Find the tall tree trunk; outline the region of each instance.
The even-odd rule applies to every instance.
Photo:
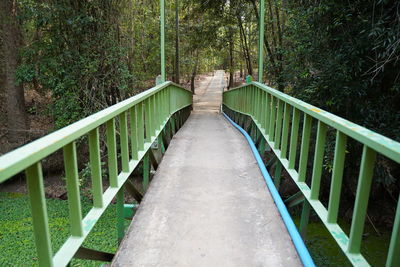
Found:
[[[175,0],[175,69],[174,78],[174,82],[178,84],[180,83],[180,77],[179,58],[179,0]]]
[[[247,38],[243,25],[241,17],[238,13],[237,15],[237,18],[240,31],[240,37],[243,53],[246,61],[246,65],[248,72],[249,75],[253,75],[253,71],[252,68],[250,51],[247,40]]]
[[[18,51],[21,46],[21,34],[17,19],[17,5],[16,0],[0,0],[0,18],[3,35],[3,53],[5,61],[4,67],[5,85],[4,91],[5,95],[5,106],[7,114],[8,139],[12,146],[16,146],[20,145],[25,141],[25,137],[27,126],[27,122],[25,110],[25,104],[23,86],[17,84],[15,75],[19,60]]]
[[[198,65],[199,61],[199,55],[197,51],[195,54],[195,65],[194,65],[190,81],[191,87],[191,91],[192,91],[194,95],[195,93],[195,78],[197,74]]]

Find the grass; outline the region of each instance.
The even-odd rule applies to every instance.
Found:
[[[29,200],[27,196],[13,193],[0,193],[0,266],[38,266],[35,249],[32,223],[29,207]],[[108,252],[115,253],[118,247],[117,240],[116,217],[115,205],[110,205],[85,241],[83,246],[90,248]],[[69,233],[68,210],[68,202],[63,200],[55,199],[46,199],[47,205],[51,238],[53,246],[53,253],[58,250],[67,238]],[[70,266],[100,266],[102,262],[73,259]],[[90,210],[92,204],[90,199],[82,198],[82,209],[84,215]]]

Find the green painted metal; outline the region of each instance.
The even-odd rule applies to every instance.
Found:
[[[269,123],[269,138],[268,140],[272,142],[274,139],[275,130],[276,120],[276,98],[272,96],[271,99],[271,109]]]
[[[301,182],[305,182],[306,176],[308,157],[309,148],[310,144],[310,139],[312,119],[310,115],[304,114],[304,122],[302,136],[301,148],[300,153],[299,170],[298,181]]]
[[[351,229],[348,247],[348,253],[360,253],[361,243],[362,236],[364,227],[364,223],[366,216],[370,189],[372,181],[374,165],[376,156],[376,152],[368,147],[369,146],[364,145],[362,157],[359,177],[355,202],[355,206],[352,219]]]
[[[304,240],[306,239],[307,229],[311,208],[310,204],[309,203],[306,199],[304,199],[303,204],[303,206],[300,221],[299,230],[300,234]]]
[[[284,109],[283,128],[282,132],[281,149],[281,157],[283,158],[287,158],[287,154],[288,140],[289,131],[290,119],[290,105],[286,103],[283,105],[285,106]]]
[[[331,183],[329,204],[328,208],[327,221],[329,223],[336,223],[337,221],[339,206],[343,175],[344,165],[346,152],[346,148],[347,136],[341,132],[337,131],[335,147],[334,161],[333,166],[332,178]]]
[[[115,125],[115,121],[113,117],[112,119],[107,122],[106,125],[107,146],[108,158],[108,166],[110,185],[112,187],[118,187],[118,174],[117,157],[116,140]]]
[[[327,128],[325,124],[319,120],[318,125],[316,144],[314,159],[313,168],[312,178],[311,191],[310,198],[313,199],[317,199],[319,198],[319,194],[321,179],[322,171],[324,156],[325,144]]]
[[[400,253],[398,253],[400,250],[400,200],[398,200],[397,209],[395,218],[394,222],[394,226],[392,232],[392,233],[389,250],[388,251],[388,255],[387,259],[386,264],[387,267],[391,267],[400,266]]]
[[[283,111],[283,102],[279,100],[278,101],[277,107],[278,105],[277,111],[276,128],[276,132],[274,140],[274,148],[278,149],[280,148],[281,138],[282,125]]]
[[[136,106],[130,109],[130,126],[131,134],[130,132],[131,148],[131,155],[132,159],[137,160],[138,158],[138,154],[139,146],[138,148],[139,138],[138,119],[138,107]]]
[[[259,15],[259,20],[258,24],[259,28],[258,49],[258,80],[261,84],[263,80],[263,68],[264,52],[264,33],[265,13],[265,0],[260,0]]]
[[[41,163],[37,162],[25,169],[27,179],[27,183],[29,194],[30,203],[30,207],[31,211],[35,238],[39,264],[41,266],[54,266],[53,262],[52,253],[52,249],[51,245],[49,229],[48,224],[48,218],[45,198]]]
[[[317,214],[339,246],[353,265],[358,266],[370,266],[360,251],[371,185],[376,154],[380,154],[400,164],[400,143],[385,137],[358,125],[278,91],[258,82],[253,81],[223,93],[223,110],[245,124],[247,117],[254,122],[255,126],[265,139],[278,160],[298,187],[305,200],[302,217],[301,231],[304,232],[311,209]],[[346,152],[346,142],[349,137],[361,143],[364,147],[359,174],[357,192],[351,230],[348,237],[337,222]],[[329,128],[337,131],[333,165],[330,198],[328,208],[323,205],[319,199],[323,160],[326,143],[326,136]],[[399,266],[400,255],[400,204],[396,211],[396,216],[386,266]],[[315,144],[314,159],[311,178],[307,177],[308,159],[309,150],[311,146],[312,121],[316,121],[318,125]],[[295,160],[298,149],[300,117],[304,116],[300,149],[300,160]],[[266,106],[253,109],[259,102],[258,96],[264,99],[261,103]],[[306,182],[307,178],[311,179],[311,188]],[[260,116],[259,109],[263,111]],[[282,115],[282,123],[280,119]]]
[[[251,75],[247,75],[245,80],[247,84],[248,83],[251,83],[252,79],[252,76]]]
[[[145,191],[147,190],[149,184],[150,174],[150,166],[149,153],[151,152],[148,152],[143,158],[143,179],[142,184],[144,192]]]
[[[303,203],[303,202],[305,198],[302,192],[300,191],[298,191],[298,192],[288,198],[284,201],[285,205],[290,208],[300,204]]]
[[[127,114],[128,113],[124,112],[119,115],[120,123],[120,149],[121,153],[122,169],[123,172],[129,172],[129,152],[128,133],[127,118]]]
[[[161,67],[161,81],[164,82],[166,81],[165,60],[165,0],[160,0],[160,47]]]
[[[279,191],[281,181],[282,165],[280,161],[277,161],[277,162],[275,166],[274,180],[274,184],[275,186],[278,190]]]
[[[117,217],[117,232],[118,242],[120,243],[122,240],[124,236],[125,230],[125,225],[124,206],[124,187],[121,187],[118,192],[116,197],[117,201],[116,207]]]
[[[177,119],[183,124],[190,113],[192,102],[192,92],[171,82],[165,82],[81,120],[0,157],[0,183],[25,170],[28,186],[39,266],[66,266],[74,256],[96,223],[115,197],[117,197],[118,236],[120,240],[123,235],[124,202],[123,195],[123,188],[128,178],[145,156],[166,125]],[[59,250],[53,255],[50,237],[43,183],[43,177],[40,161],[61,149],[64,153],[64,160],[68,199],[69,204],[71,232],[69,237]],[[89,151],[89,161],[92,177],[93,193],[93,206],[83,219],[81,210],[78,177],[78,167],[75,140],[88,135]],[[107,149],[108,175],[110,186],[103,192],[100,150],[100,140],[99,127],[104,125],[106,129],[105,137]],[[121,165],[120,167],[117,158],[117,146],[121,156]],[[133,152],[129,155],[129,146]],[[119,166],[122,171],[118,173]]]
[[[139,205],[137,204],[124,204],[124,211],[123,209],[124,214],[124,218],[127,219],[132,219]]]
[[[92,177],[92,184],[93,202],[93,206],[97,208],[103,208],[103,190],[102,177],[101,164],[100,151],[99,136],[99,132],[98,128],[96,128],[89,132],[89,141],[90,161],[90,165]]]
[[[294,108],[293,107],[293,112],[292,125],[290,139],[289,161],[289,169],[294,169],[295,167],[296,156],[298,139],[298,134],[300,118],[300,113],[298,109]]]
[[[80,196],[79,187],[79,181],[77,161],[76,148],[75,141],[63,147],[64,157],[65,174],[66,178],[67,190],[69,209],[69,214],[71,230],[71,235],[74,236],[80,237],[83,235],[82,216]]]

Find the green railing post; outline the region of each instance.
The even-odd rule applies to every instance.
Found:
[[[50,234],[48,226],[48,220],[44,189],[42,171],[40,162],[37,162],[25,170],[29,195],[32,219],[37,253],[40,266],[53,266],[52,251],[50,238]]]
[[[101,164],[100,151],[99,134],[99,130],[100,129],[96,128],[89,133],[89,141],[90,161],[90,165],[92,177],[93,202],[94,207],[99,208],[103,208],[103,190],[102,177]]]
[[[119,244],[122,240],[124,236],[125,225],[124,208],[124,187],[121,187],[118,192],[117,195],[117,203],[116,207],[117,215],[117,232],[118,242]]]
[[[260,8],[259,13],[260,11],[259,18],[259,33],[258,52],[258,80],[261,84],[263,81],[263,62],[264,58],[263,54],[264,44],[264,30],[265,10],[265,0],[260,0]]]
[[[300,234],[304,240],[306,239],[307,229],[308,224],[309,220],[310,212],[311,207],[308,201],[305,199],[303,202],[303,206],[301,216],[299,230]]]
[[[336,139],[334,156],[332,176],[328,207],[327,222],[330,223],[336,223],[338,215],[340,199],[341,189],[343,177],[344,164],[345,160],[346,152],[346,145],[347,139],[346,135],[339,131],[337,131],[336,135]]]
[[[245,80],[247,84],[251,83],[252,81],[252,76],[251,75],[247,75],[246,78],[246,80]]]
[[[348,252],[353,253],[360,253],[361,241],[364,228],[364,224],[368,205],[368,201],[370,189],[372,181],[374,165],[376,156],[376,152],[370,148],[368,146],[364,145],[361,163],[356,196],[355,205],[349,240],[348,248]]]
[[[149,184],[150,172],[150,168],[149,153],[145,153],[147,154],[143,157],[143,182],[142,180],[143,189],[144,193],[147,189]]]
[[[106,123],[106,138],[107,144],[108,158],[109,178],[111,187],[118,187],[118,176],[117,155],[116,142],[115,123],[114,118],[113,118]]]
[[[325,124],[319,120],[318,125],[317,136],[315,152],[314,158],[312,178],[311,191],[310,198],[313,199],[318,199],[319,197],[320,186],[324,156],[325,145],[326,133],[327,129]]]
[[[161,78],[162,82],[165,82],[166,80],[165,65],[165,0],[160,0],[160,46],[161,66]]]
[[[71,231],[71,235],[79,237],[83,235],[82,217],[80,197],[78,170],[77,163],[76,146],[74,141],[64,147],[63,151],[64,153],[64,158],[65,172],[67,188],[68,202],[70,214],[69,213]]]
[[[393,226],[392,234],[391,238],[390,243],[387,260],[386,265],[387,267],[391,267],[400,266],[400,252],[399,254],[400,248],[400,198],[398,201],[396,212],[397,210]]]

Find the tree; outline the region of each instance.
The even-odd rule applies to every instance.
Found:
[[[16,72],[19,62],[20,64],[19,51],[22,43],[19,23],[17,19],[18,5],[16,0],[2,0],[0,3],[0,19],[3,38],[2,46],[4,59],[4,82],[5,106],[7,113],[7,121],[8,139],[12,146],[20,145],[24,140],[27,127],[27,119],[25,111],[25,104],[24,93],[22,85],[17,83],[16,78]]]

